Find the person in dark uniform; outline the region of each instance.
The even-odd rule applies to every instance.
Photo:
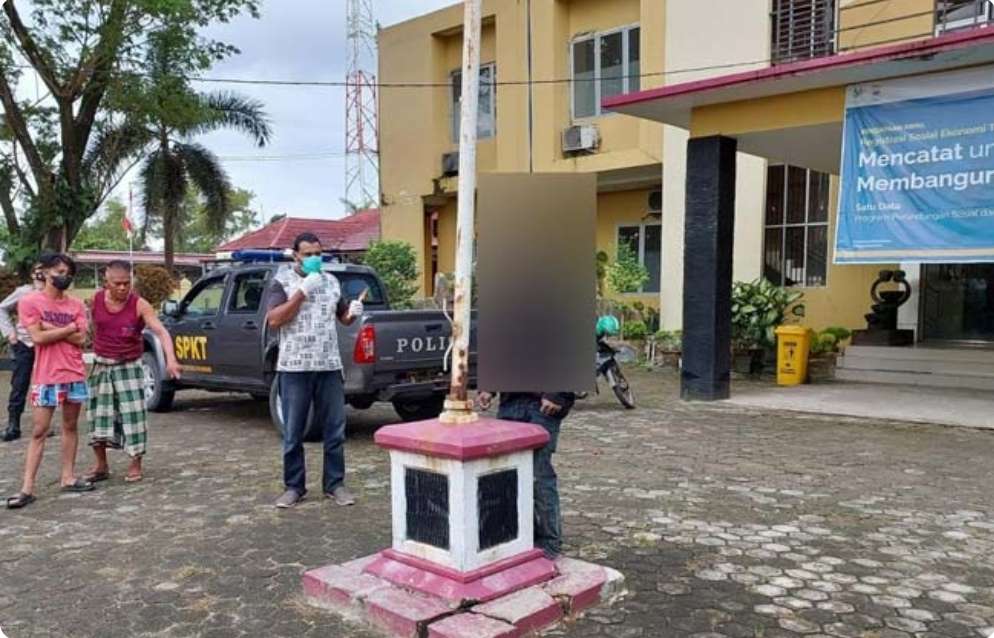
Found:
[[[550,437],[548,443],[534,452],[534,545],[545,553],[547,558],[554,559],[561,553],[562,537],[562,526],[557,476],[552,461],[552,456],[556,450],[561,425],[575,402],[575,394],[571,392],[552,393],[501,393],[497,418],[504,420],[536,424],[546,429]],[[477,397],[480,408],[486,410],[490,408],[494,395],[489,392],[480,392]]]

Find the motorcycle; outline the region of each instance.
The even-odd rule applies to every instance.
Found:
[[[607,335],[598,335],[597,341],[596,376],[604,378],[621,404],[627,409],[634,409],[636,406],[634,394],[630,385],[622,372],[619,362],[630,362],[637,359],[637,355],[630,347],[624,346],[616,348],[607,341]],[[587,398],[588,392],[577,393],[577,398],[582,399]],[[599,395],[599,384],[595,378],[595,390]]]

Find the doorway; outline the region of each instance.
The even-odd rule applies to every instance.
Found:
[[[977,264],[924,264],[921,288],[923,301],[922,318],[922,338],[927,341],[965,342],[994,345],[994,263]]]

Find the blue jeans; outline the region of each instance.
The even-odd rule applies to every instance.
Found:
[[[534,545],[549,555],[557,555],[561,553],[562,535],[562,526],[557,476],[552,463],[552,456],[556,449],[562,418],[543,415],[540,411],[540,400],[536,398],[517,397],[508,401],[501,401],[498,411],[498,418],[504,420],[530,423],[542,426],[550,435],[549,443],[534,452]]]
[[[317,371],[312,372],[279,372],[279,378],[284,425],[283,449],[284,483],[286,488],[295,490],[301,495],[306,494],[306,477],[303,438],[309,414],[313,405],[313,417],[323,432],[323,491],[329,493],[343,483],[345,474],[344,448],[346,419],[342,371]]]

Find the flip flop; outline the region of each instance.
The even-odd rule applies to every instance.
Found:
[[[37,499],[33,494],[18,493],[17,495],[10,497],[6,499],[6,505],[7,509],[20,509],[32,503]]]
[[[109,480],[110,476],[111,476],[109,471],[105,471],[103,472],[92,472],[88,473],[83,476],[83,480],[91,483],[95,483]]]
[[[143,481],[143,477],[142,473],[137,475],[126,475],[124,479],[125,482],[132,483]]]
[[[81,479],[77,479],[71,484],[62,486],[60,491],[68,493],[80,493],[93,491],[95,488],[92,483]]]

